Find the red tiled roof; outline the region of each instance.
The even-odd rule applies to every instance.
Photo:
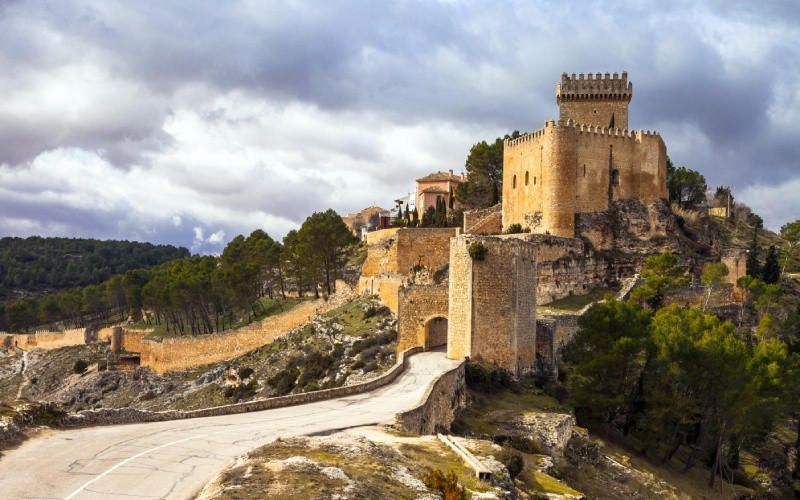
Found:
[[[418,182],[435,181],[455,181],[460,182],[461,180],[460,176],[452,175],[448,172],[436,172],[416,180]]]
[[[444,189],[444,188],[437,186],[431,186],[422,190],[421,193],[449,193],[449,191]]]

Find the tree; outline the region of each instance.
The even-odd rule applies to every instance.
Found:
[[[468,180],[459,184],[455,191],[455,199],[464,206],[471,208],[482,208],[494,205],[500,201],[502,190],[504,140],[498,137],[492,144],[482,141],[472,146],[465,162],[465,168],[468,175]],[[505,138],[514,138],[519,137],[519,131],[514,131],[510,136],[506,134]]]
[[[714,289],[722,285],[729,272],[727,266],[722,262],[716,262],[714,263],[709,263],[704,266],[701,276],[701,280],[706,286],[706,299],[702,310],[706,311],[710,299]]]
[[[696,171],[688,169],[684,165],[668,175],[667,182],[669,201],[677,201],[682,208],[693,208],[705,200],[707,186],[706,181],[703,175]]]
[[[664,251],[661,255],[649,257],[645,263],[641,275],[645,280],[645,284],[635,289],[631,294],[630,299],[642,303],[646,303],[652,311],[656,311],[662,307],[666,298],[688,283],[690,279],[685,276],[685,271],[677,265],[677,257],[669,251]]]
[[[575,376],[570,379],[571,392],[576,406],[582,415],[592,420],[611,422],[619,416],[626,416],[632,412],[636,393],[637,382],[645,364],[645,349],[651,322],[649,315],[634,303],[618,301],[609,296],[605,302],[593,305],[578,321],[580,328],[565,351],[564,359],[576,365]]]
[[[339,215],[332,208],[324,212],[316,212],[306,219],[297,234],[300,254],[307,270],[314,277],[324,277],[324,281],[328,294],[332,293],[335,280],[345,265],[345,250],[348,246],[357,242],[356,238],[352,235]]]
[[[787,244],[784,248],[784,261],[781,273],[782,275],[785,271],[786,265],[791,255],[796,251],[798,243],[800,240],[800,220],[796,220],[793,222],[787,223],[782,226],[780,230],[780,234],[783,239],[786,240]]]
[[[776,247],[773,244],[768,250],[763,268],[761,270],[761,275],[764,282],[768,284],[773,284],[778,283],[781,273]]]
[[[753,227],[753,233],[751,241],[747,251],[746,268],[746,274],[756,278],[761,279],[761,271],[758,259],[758,255],[760,248],[758,242],[758,232],[763,226],[763,221],[761,217],[753,213],[751,218]]]

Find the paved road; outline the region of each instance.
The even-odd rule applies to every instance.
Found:
[[[32,498],[85,499],[112,498],[186,498],[197,492],[219,471],[233,462],[237,456],[277,438],[317,433],[348,427],[393,421],[395,413],[414,407],[418,403],[435,376],[456,366],[460,362],[446,359],[443,352],[426,352],[410,357],[410,367],[391,384],[368,393],[302,405],[243,414],[163,422],[100,427],[54,432],[27,442],[0,459],[0,496],[4,499]]]

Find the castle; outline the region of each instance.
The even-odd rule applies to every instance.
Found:
[[[570,237],[585,237],[597,248],[607,248],[609,243],[586,223],[592,214],[612,210],[616,201],[634,199],[648,205],[667,198],[666,177],[666,148],[660,136],[656,132],[628,130],[628,105],[632,96],[632,85],[627,79],[627,72],[616,74],[563,75],[555,93],[560,112],[558,123],[548,120],[543,128],[506,141],[504,151],[502,217],[503,229],[517,223],[530,232]]]
[[[419,345],[427,349],[446,344],[449,358],[467,357],[499,365],[517,374],[539,371],[553,376],[559,350],[577,329],[577,315],[548,318],[537,317],[537,303],[586,293],[597,286],[616,284],[635,275],[642,260],[616,261],[596,250],[653,249],[653,242],[664,239],[675,228],[666,200],[666,147],[657,132],[628,131],[628,108],[633,88],[626,74],[563,75],[555,93],[560,112],[558,123],[549,119],[541,129],[504,141],[503,203],[491,208],[465,213],[464,228],[430,229],[396,228],[371,234],[367,240],[368,254],[359,284],[360,292],[377,294],[398,316],[398,351]],[[518,224],[523,233],[504,234]]]

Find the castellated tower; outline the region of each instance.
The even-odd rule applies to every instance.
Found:
[[[627,72],[623,71],[621,79],[618,73],[613,73],[613,78],[607,71],[603,78],[600,73],[585,75],[581,72],[577,78],[575,72],[569,77],[566,72],[562,73],[561,83],[556,85],[556,98],[560,111],[560,121],[571,120],[575,123],[624,130],[628,128],[628,105],[632,96],[632,84],[627,81]]]
[[[625,72],[612,74],[563,75],[555,93],[561,114],[558,122],[547,120],[542,128],[504,142],[502,226],[505,231],[514,223],[531,232],[566,237],[584,237],[597,249],[613,249],[613,220],[620,208],[641,207],[636,209],[646,220],[648,211],[659,212],[653,205],[667,199],[666,178],[666,146],[657,132],[628,130],[628,107],[632,94],[632,86]],[[665,236],[663,227],[644,220],[642,236]]]

